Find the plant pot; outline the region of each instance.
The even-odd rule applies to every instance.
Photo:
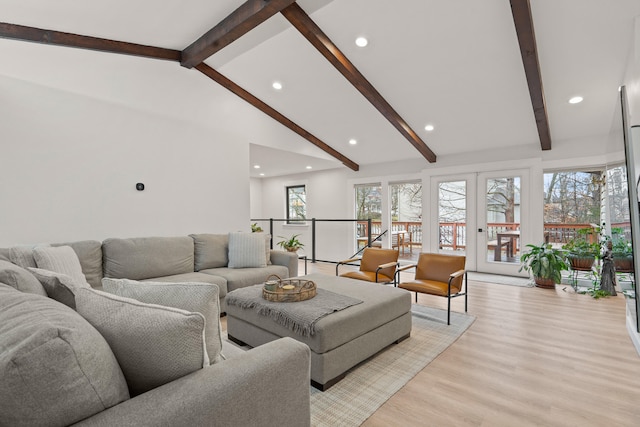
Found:
[[[614,255],[613,260],[616,272],[633,272],[634,270],[633,260],[633,256],[618,256]]]
[[[298,252],[296,251],[300,248],[294,247],[285,247],[285,250],[289,252]]]
[[[552,279],[538,277],[534,277],[534,281],[537,287],[549,289],[554,289],[555,287],[555,281]]]
[[[568,257],[572,270],[577,270],[586,271],[591,270],[595,261],[595,257],[588,257],[572,255],[570,254]]]

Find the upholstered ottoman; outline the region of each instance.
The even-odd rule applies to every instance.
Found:
[[[285,336],[291,337],[308,345],[311,350],[311,382],[314,387],[324,391],[342,379],[348,370],[388,346],[409,337],[411,329],[411,300],[409,292],[402,289],[345,278],[318,274],[314,274],[303,277],[315,282],[319,289],[324,289],[334,293],[354,298],[362,302],[322,317],[315,324],[315,331],[312,335],[304,336],[276,322],[270,317],[259,314],[255,308],[242,308],[238,305],[227,305],[227,329],[230,340],[255,347]],[[294,302],[281,304],[303,304]]]

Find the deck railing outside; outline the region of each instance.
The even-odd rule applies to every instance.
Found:
[[[454,250],[465,248],[467,234],[466,223],[460,222],[440,222],[439,227],[439,240],[441,248],[450,248]],[[578,230],[582,229],[593,228],[593,225],[588,223],[572,224],[544,223],[544,240],[549,243],[556,244],[564,244],[577,236]],[[422,245],[422,222],[393,221],[391,231],[407,231],[411,234],[409,241],[414,245]],[[517,230],[521,227],[519,223],[487,223],[487,241],[496,240],[498,232],[513,230]],[[357,237],[365,237],[369,235],[368,221],[357,221]],[[627,239],[630,239],[630,222],[620,222],[611,224],[611,227],[622,228]],[[381,233],[381,223],[377,221],[371,221],[371,232],[374,237]]]

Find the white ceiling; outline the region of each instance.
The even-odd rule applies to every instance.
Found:
[[[438,156],[540,145],[508,0],[405,0],[397,3],[384,0],[299,0],[301,6]],[[343,166],[336,160],[194,70],[188,70],[175,63],[0,39],[0,75],[89,96],[207,127],[251,144],[250,174],[270,176],[301,172],[310,164],[316,170]],[[358,164],[362,165],[421,157],[417,151],[281,15],[277,15],[205,62]],[[640,15],[640,0],[530,0],[553,145],[557,147],[565,141],[608,134],[632,41],[635,17]],[[150,1],[0,0],[0,21],[36,27],[181,50],[242,4],[243,0],[179,0]],[[356,47],[353,40],[362,34],[370,40],[367,48]],[[568,105],[568,98],[580,94],[585,100],[579,105]],[[271,83],[276,80],[283,82],[282,91],[272,90]],[[435,126],[433,133],[423,130],[427,122]],[[359,140],[356,146],[348,145],[351,138]]]

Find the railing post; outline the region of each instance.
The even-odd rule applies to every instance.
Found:
[[[368,247],[371,247],[371,243],[372,226],[372,222],[371,218],[368,218],[367,222],[368,230],[367,236],[368,238]]]
[[[274,237],[273,230],[273,218],[270,218],[269,221],[269,225],[271,238],[270,243],[270,249],[273,249],[273,241]]]
[[[316,262],[316,219],[312,217],[312,258],[311,262],[314,263]]]
[[[454,223],[453,224],[452,235],[452,239],[453,251],[456,251],[457,249],[457,238],[458,240],[457,233],[457,227],[458,223],[456,222]]]

